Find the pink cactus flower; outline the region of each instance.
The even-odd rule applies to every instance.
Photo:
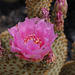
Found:
[[[48,9],[43,7],[42,10],[42,19],[45,19],[46,22],[49,22],[49,15],[50,17],[49,12],[50,11],[46,10]]]
[[[65,19],[66,17],[68,7],[67,0],[56,0],[54,7],[54,12],[56,12],[56,14],[59,10],[63,12],[62,13]]]
[[[11,51],[14,52],[18,53],[15,55],[19,57],[22,59],[25,59],[26,60],[38,62],[42,60],[43,60],[44,56],[45,56],[50,52],[52,52],[51,46],[53,42],[57,37],[57,33],[56,35],[54,32],[53,24],[48,23],[43,20],[45,19],[40,19],[36,17],[37,18],[28,19],[27,17],[24,22],[19,22],[18,25],[15,26],[9,29],[8,30],[12,37],[13,37],[13,41],[11,38],[10,43]]]

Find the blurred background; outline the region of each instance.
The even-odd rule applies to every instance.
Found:
[[[27,16],[26,12],[27,14],[26,10],[25,5],[26,7],[25,2],[25,0],[0,0],[0,33],[13,26],[17,24],[18,22],[26,20],[25,19],[26,16],[27,18]],[[67,60],[71,60],[71,52],[72,44],[75,40],[75,0],[67,0],[68,2],[68,9],[67,18],[65,20],[65,31],[64,31],[68,40],[68,56]],[[53,2],[51,7],[50,8],[52,11],[53,7],[55,0],[53,0],[54,2]]]

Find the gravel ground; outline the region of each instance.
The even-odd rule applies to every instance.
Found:
[[[17,3],[8,3],[0,2],[0,33],[5,30],[12,26],[16,25],[18,22],[23,21],[24,21],[26,16],[28,16],[24,13],[26,13],[25,7],[25,3],[21,1]]]

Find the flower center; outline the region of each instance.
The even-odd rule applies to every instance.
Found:
[[[35,38],[35,34],[31,35],[28,35],[24,40],[25,43],[30,40],[31,40],[35,41],[33,42],[37,44],[39,43],[40,44],[40,48],[42,43],[40,39],[41,38]]]

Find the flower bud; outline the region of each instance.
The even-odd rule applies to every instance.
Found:
[[[63,12],[62,13],[65,19],[66,17],[68,7],[67,0],[56,0],[53,11],[57,13],[59,10]]]
[[[63,16],[61,11],[58,11],[57,15],[56,15],[54,23],[55,23],[55,31],[63,31],[64,29],[64,21]]]
[[[42,14],[41,18],[44,19],[45,19],[46,22],[49,22],[49,15],[50,17],[49,12],[46,8],[43,7],[42,10]]]

